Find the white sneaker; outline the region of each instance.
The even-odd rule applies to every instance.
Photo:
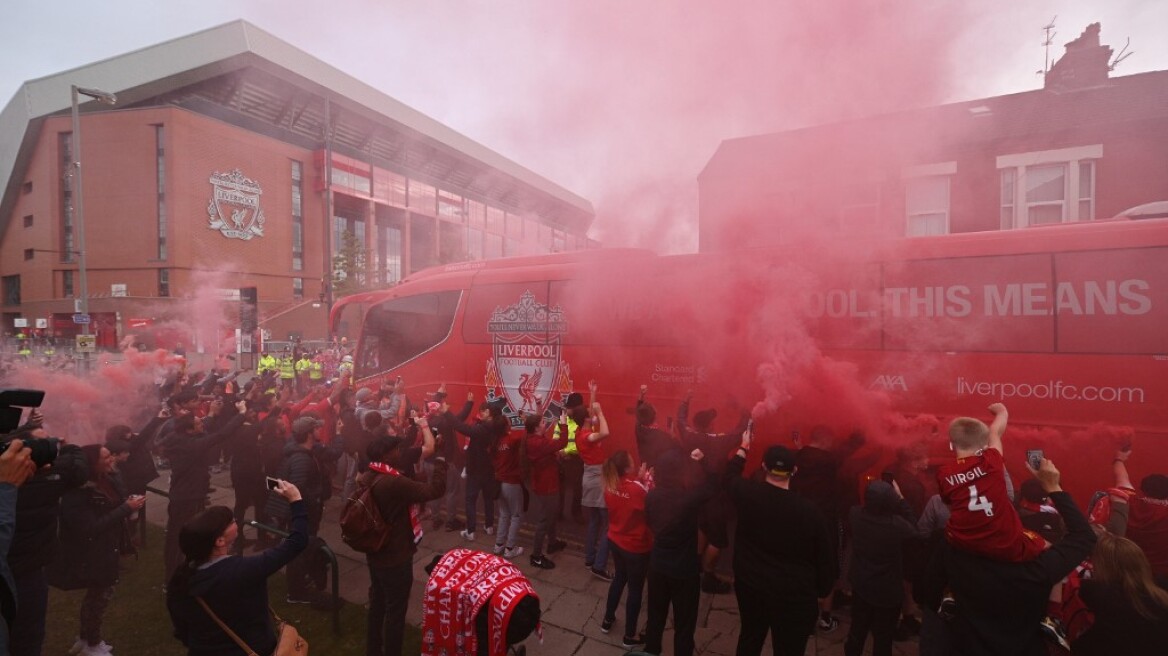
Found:
[[[496,544],[493,548],[493,552],[495,555],[499,555],[503,554],[504,550],[504,545],[500,544]]]
[[[99,645],[90,646],[86,644],[79,652],[78,656],[112,656],[112,646],[103,641],[98,644]]]
[[[509,548],[504,551],[503,557],[507,559],[512,559],[523,554],[525,549],[521,546],[517,546],[515,547]]]
[[[460,532],[460,536],[469,541],[475,541],[475,532],[469,532],[465,529]]]
[[[485,529],[485,533],[488,535],[493,535],[495,534],[495,530],[494,526],[487,526]]]
[[[78,637],[68,651],[69,656],[75,656],[81,652],[87,645],[87,642]]]

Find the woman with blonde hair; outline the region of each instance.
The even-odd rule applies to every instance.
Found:
[[[1168,591],[1154,580],[1149,560],[1139,546],[1129,539],[1105,533],[1098,540],[1091,559],[1094,567],[1092,579],[1082,581],[1081,598],[1095,616],[1095,621],[1083,636],[1072,644],[1073,654],[1121,654],[1131,656],[1168,654]]]
[[[623,645],[628,650],[644,644],[644,637],[637,632],[638,622],[653,541],[645,516],[645,499],[650,486],[650,476],[646,465],[636,469],[629,451],[621,450],[612,454],[603,464],[604,500],[608,510],[608,543],[615,565],[615,574],[610,586],[601,628],[604,633],[608,633],[615,621],[615,613],[626,585],[628,588]]]

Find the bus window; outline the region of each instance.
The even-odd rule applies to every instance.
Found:
[[[389,300],[371,307],[366,315],[360,353],[356,363],[358,377],[373,375],[399,366],[444,342],[450,335],[461,291],[446,291],[404,297]]]

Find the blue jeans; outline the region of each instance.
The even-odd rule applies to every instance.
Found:
[[[650,557],[650,553],[634,553],[626,551],[606,538],[609,547],[612,551],[615,568],[615,573],[609,589],[604,617],[607,620],[615,620],[615,613],[626,584],[628,588],[628,597],[626,601],[626,611],[624,637],[633,637],[637,635],[638,618],[642,603],[644,589]]]
[[[607,566],[609,543],[606,534],[609,526],[607,508],[585,507],[588,518],[585,540],[585,565],[598,570],[605,570]]]

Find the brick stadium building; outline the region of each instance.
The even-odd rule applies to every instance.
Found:
[[[5,181],[0,209],[0,306],[5,334],[27,329],[70,339],[78,331],[72,317],[80,293],[79,250],[85,247],[90,311],[100,346],[113,347],[121,337],[147,323],[164,319],[174,304],[190,293],[204,271],[216,271],[219,288],[257,287],[260,322],[275,340],[325,337],[327,308],[335,291],[387,286],[422,268],[450,262],[585,248],[593,211],[586,200],[244,21],[238,21],[24,84],[0,115],[0,179]],[[116,93],[117,104],[111,107],[81,96],[84,246],[75,221],[70,85]],[[338,255],[364,262],[349,269],[345,283],[331,283]]]

